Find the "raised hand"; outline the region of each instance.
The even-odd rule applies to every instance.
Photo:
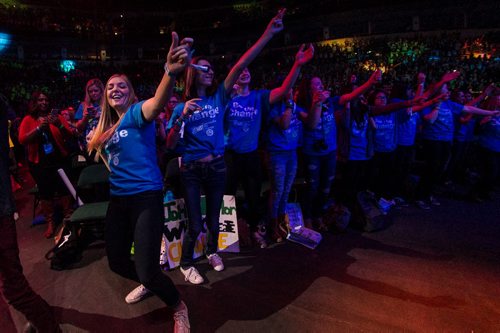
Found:
[[[376,69],[378,70],[374,71],[368,81],[372,84],[376,84],[379,83],[382,79],[382,73],[380,69]]]
[[[444,82],[449,82],[454,80],[460,76],[460,72],[458,71],[452,71],[454,72],[449,72],[444,74],[441,80]]]
[[[179,38],[177,32],[172,32],[172,42],[167,56],[167,60],[166,65],[169,72],[175,75],[180,74],[186,67],[189,64],[191,55],[191,47],[193,43],[193,38],[185,38],[179,43]]]
[[[411,104],[414,106],[419,106],[423,104],[426,100],[426,98],[422,96],[418,96],[413,99],[412,98]]]
[[[314,48],[313,46],[310,42],[305,49],[305,44],[302,44],[299,49],[299,50],[296,55],[295,60],[296,63],[301,66],[307,63],[313,58],[314,54]]]
[[[39,119],[40,121],[40,125],[39,125],[41,129],[48,129],[49,127],[49,122],[48,117],[40,117]]]
[[[324,91],[316,91],[313,96],[313,105],[325,102],[330,96],[330,92],[326,90],[322,90]]]
[[[283,17],[286,11],[286,8],[281,8],[283,9],[280,9],[275,17],[273,17],[269,23],[265,31],[265,34],[272,36],[279,32],[283,30],[284,27],[283,22]]]
[[[494,92],[496,88],[494,84],[495,83],[492,83],[488,85],[484,90],[484,95],[489,96]]]
[[[417,80],[418,84],[420,84],[425,83],[426,77],[425,73],[419,72],[417,76]]]
[[[49,114],[47,118],[48,122],[51,124],[56,125],[54,126],[59,126],[60,124],[60,120],[58,116],[56,115]]]
[[[190,100],[189,100],[185,103],[182,115],[183,117],[187,117],[191,116],[194,112],[202,109],[200,105],[197,104],[197,102],[203,100],[200,98],[194,98]]]

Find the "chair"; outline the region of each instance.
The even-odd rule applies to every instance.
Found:
[[[79,206],[71,215],[70,222],[80,225],[83,228],[91,229],[94,233],[103,234],[104,224],[109,203],[109,172],[105,165],[101,164],[96,164],[85,167],[80,173],[77,184],[77,196],[83,201],[83,205]]]

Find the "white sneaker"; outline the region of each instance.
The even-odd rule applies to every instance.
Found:
[[[146,298],[151,295],[152,295],[152,292],[150,291],[141,284],[130,292],[125,298],[126,303],[131,304],[136,303]]]
[[[263,233],[262,235],[260,231],[256,231],[252,233],[253,238],[256,244],[258,244],[260,248],[265,248],[267,247],[267,243],[265,239]]]
[[[193,284],[200,284],[204,282],[203,278],[195,267],[192,266],[187,269],[182,269],[184,268],[180,267],[180,270],[185,277],[185,281],[188,281]]]
[[[212,253],[214,254],[207,255],[208,260],[210,265],[217,271],[221,271],[224,269],[224,265],[222,260],[220,256],[216,253]]]
[[[174,312],[173,316],[174,320],[174,333],[189,333],[190,331],[190,325],[188,315],[188,310],[184,302],[180,302],[184,305],[184,309]]]

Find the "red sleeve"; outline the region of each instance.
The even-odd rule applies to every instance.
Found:
[[[19,135],[18,139],[19,141],[22,145],[26,145],[30,142],[27,142],[27,137],[28,133],[32,132],[38,125],[38,124],[34,118],[30,116],[25,116],[22,121],[19,128]]]

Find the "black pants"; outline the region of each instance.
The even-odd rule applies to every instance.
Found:
[[[258,151],[257,150],[247,153],[237,153],[233,151],[227,151],[225,154],[225,159],[227,168],[226,181],[226,193],[232,195],[236,195],[237,188],[240,183],[242,184],[248,209],[247,214],[247,222],[249,223],[251,231],[256,231],[258,224],[262,217],[260,204],[261,200],[262,167],[260,157]]]
[[[425,161],[426,162],[424,173],[420,182],[417,197],[417,199],[422,200],[428,199],[434,193],[436,185],[442,180],[446,166],[449,160],[451,152],[451,142],[447,141],[423,140],[423,146]]]
[[[343,194],[344,195],[340,196],[342,202],[351,209],[353,209],[355,205],[357,193],[361,191],[367,190],[368,186],[368,171],[370,160],[350,160],[342,164],[343,186]]]
[[[373,191],[379,196],[386,198],[390,198],[394,197],[395,193],[395,151],[391,152],[376,152],[374,156],[371,161],[371,177],[370,181]]]
[[[106,219],[106,248],[109,265],[112,271],[124,277],[143,284],[146,288],[154,293],[169,306],[174,307],[178,305],[180,301],[178,291],[170,278],[163,274],[159,262],[160,249],[163,230],[164,212],[162,191],[149,191],[129,196],[111,196]],[[130,253],[132,242],[134,242],[134,261],[131,260]]]
[[[500,175],[500,152],[496,152],[482,147],[481,146],[479,150],[480,162],[480,170],[481,176],[480,180],[477,185],[477,192],[480,197],[488,197],[490,193],[493,189]]]
[[[414,146],[406,146],[398,145],[396,150],[395,161],[394,180],[395,178],[395,195],[404,199],[408,199],[413,196],[410,193],[409,178],[412,164],[414,160],[415,152]]]

